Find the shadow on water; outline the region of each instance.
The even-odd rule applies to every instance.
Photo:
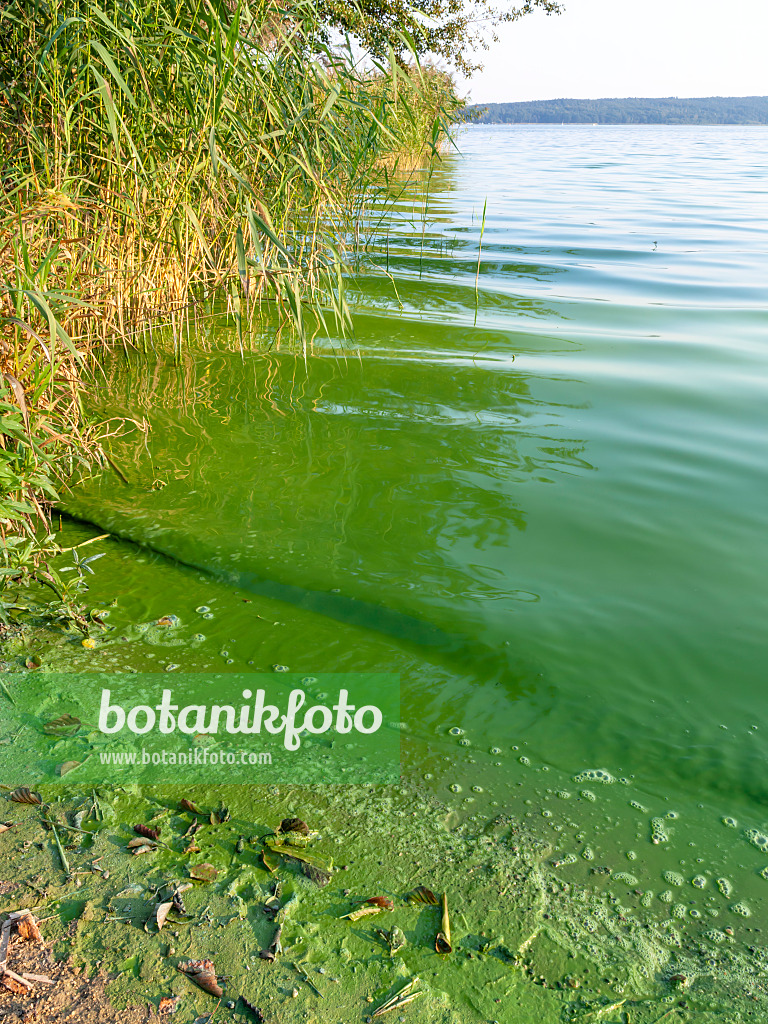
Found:
[[[484,612],[487,605],[513,606],[539,600],[535,592],[511,588],[496,564],[512,533],[526,530],[526,516],[517,499],[515,483],[543,470],[584,467],[581,446],[536,435],[536,456],[515,441],[515,431],[542,416],[545,405],[531,393],[529,379],[506,362],[496,369],[451,353],[448,336],[441,336],[446,350],[411,358],[407,352],[367,350],[361,357],[327,350],[311,355],[308,366],[291,354],[239,354],[201,347],[177,360],[159,355],[150,366],[119,353],[109,363],[97,410],[103,415],[126,418],[127,434],[112,441],[111,457],[126,482],[111,470],[80,480],[62,504],[65,512],[235,587],[347,624],[386,635],[467,678],[526,691],[542,673],[489,627]],[[146,434],[135,424],[150,424]]]

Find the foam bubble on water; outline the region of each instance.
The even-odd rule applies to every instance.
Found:
[[[643,893],[640,901],[642,906],[647,908],[647,907],[651,907],[655,893],[651,890],[650,890]]]
[[[460,793],[462,788],[458,783],[454,783],[449,786],[450,791],[454,793]]]
[[[748,840],[759,849],[764,850],[768,850],[768,835],[765,834],[756,829],[750,829],[745,832],[745,834]]]
[[[687,907],[682,904],[674,904],[671,908],[671,915],[676,918],[682,918],[686,916],[687,912]]]
[[[633,861],[637,859],[637,855],[635,851],[633,850],[629,850],[627,851],[626,852],[626,858],[629,860]]]
[[[195,608],[196,613],[203,615],[210,612],[210,608],[206,605],[202,605]]]
[[[586,860],[590,861],[594,859],[594,852],[591,847],[585,846],[581,853],[582,858]]]
[[[472,787],[472,791],[476,793],[481,793],[484,791],[482,787],[478,785],[476,785]]]
[[[568,791],[562,790],[558,790],[555,794],[558,798],[563,799],[570,799],[572,794]]]
[[[502,753],[502,752],[501,748],[496,747],[492,747],[489,752],[493,755],[498,755]]]
[[[593,802],[597,799],[594,793],[588,790],[582,790],[579,795],[584,799],[588,801]]]
[[[664,871],[662,878],[669,884],[675,886],[681,886],[684,884],[684,880],[683,876],[676,872],[672,871]]]
[[[707,880],[705,876],[697,875],[692,878],[691,883],[695,888],[701,889],[705,888],[707,884]]]
[[[542,809],[541,813],[542,817],[549,818],[553,817],[552,816],[552,812],[547,809]]]
[[[726,878],[722,877],[717,879],[716,880],[716,885],[721,894],[728,898],[731,895],[733,887],[731,882]]]
[[[610,773],[603,769],[588,769],[573,777],[573,781],[577,783],[590,782],[597,782],[605,784],[610,784],[616,781]]]
[[[675,811],[672,810],[667,812],[666,817],[666,818],[670,820],[674,820],[678,818],[679,814]]]
[[[638,879],[630,873],[626,872],[615,872],[612,877],[614,880],[633,886],[638,884]]]
[[[651,842],[655,845],[661,844],[667,842],[669,838],[664,828],[664,822],[662,818],[656,817],[651,819]]]
[[[471,741],[468,738],[464,737],[459,740],[459,745],[464,746],[462,747],[467,747],[471,745]]]
[[[732,912],[744,917],[748,917],[751,916],[751,909],[744,902],[740,902],[735,904],[731,905],[730,909]]]
[[[759,872],[762,878],[768,879],[768,866],[765,867]]]
[[[730,828],[738,828],[738,822],[735,818],[731,817],[724,817],[721,819],[723,824]]]
[[[647,813],[647,808],[638,802],[633,800],[629,802],[629,806],[636,810],[641,811],[639,812]]]
[[[566,853],[564,856],[553,861],[553,866],[557,868],[575,863],[577,863],[577,857],[572,853]]]
[[[207,612],[202,615],[202,618],[209,620],[214,618],[214,616],[213,612]]]
[[[523,756],[522,755],[519,759],[519,763],[525,766],[529,766],[530,765],[530,761],[527,757]]]
[[[665,890],[659,894],[659,900],[665,903],[673,903],[673,893],[669,890]]]
[[[725,942],[728,936],[723,932],[717,929],[711,929],[704,933],[706,938],[710,940],[710,941],[719,945]]]
[[[464,734],[464,730],[459,727],[453,727],[449,730],[449,734],[453,736],[461,736]]]

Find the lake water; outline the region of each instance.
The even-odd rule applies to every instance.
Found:
[[[686,881],[674,898],[692,918],[689,927],[724,928],[768,927],[768,856],[745,831],[768,831],[766,644],[768,581],[768,316],[768,129],[734,127],[478,126],[468,128],[429,179],[423,177],[370,231],[367,261],[354,283],[355,333],[352,339],[317,338],[306,363],[286,345],[242,354],[224,316],[205,325],[180,358],[117,358],[109,366],[99,407],[152,425],[145,443],[136,432],[111,448],[130,484],[109,473],[78,486],[65,505],[75,514],[127,540],[110,543],[90,588],[94,603],[118,596],[119,639],[87,664],[145,669],[171,662],[193,669],[287,666],[295,672],[383,670],[401,673],[405,769],[461,815],[503,807],[541,827],[559,857],[577,856],[568,876],[588,878],[590,856],[635,876],[637,891],[664,891],[663,872],[678,871]],[[130,633],[129,624],[172,612],[182,619],[171,640]],[[204,603],[214,614],[206,621],[193,610]]]

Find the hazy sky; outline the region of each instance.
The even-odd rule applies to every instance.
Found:
[[[501,40],[479,55],[486,67],[462,85],[472,102],[494,102],[565,97],[584,98],[646,96],[768,95],[768,0],[564,0],[565,12],[558,16],[546,16],[538,12],[497,30]]]

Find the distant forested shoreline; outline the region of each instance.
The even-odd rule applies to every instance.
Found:
[[[468,105],[464,111],[464,120],[480,123],[536,123],[557,124],[564,123],[615,124],[750,124],[757,125],[768,124],[768,96],[748,96],[750,97],[654,98],[556,99],[550,100]]]

